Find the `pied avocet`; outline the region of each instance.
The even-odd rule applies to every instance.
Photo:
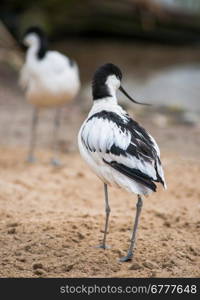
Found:
[[[138,199],[136,209],[136,214],[131,241],[127,256],[123,257],[120,261],[127,261],[132,259],[134,251],[137,229],[143,202],[142,196],[156,191],[156,183],[160,183],[166,188],[165,180],[160,158],[160,152],[157,144],[152,136],[126,113],[118,104],[116,94],[118,89],[122,91],[130,100],[136,103],[141,104],[130,97],[121,85],[122,73],[118,67],[110,63],[102,66],[98,69],[94,75],[92,87],[93,99],[93,105],[86,120],[84,122],[79,132],[78,141],[80,152],[92,170],[104,183],[106,219],[103,242],[101,248],[106,248],[106,238],[110,209],[108,199],[108,192],[107,185],[114,184],[138,195]]]

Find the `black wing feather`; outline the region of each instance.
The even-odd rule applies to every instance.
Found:
[[[127,114],[124,115],[125,119],[121,117],[117,114],[113,112],[109,111],[102,110],[102,111],[92,115],[87,121],[88,122],[94,118],[96,118],[110,121],[117,124],[118,128],[124,133],[130,132],[131,136],[131,143],[125,151],[114,144],[112,146],[106,153],[111,153],[117,155],[121,155],[126,157],[128,154],[137,158],[138,159],[142,158],[146,161],[156,160],[157,154],[153,146],[154,145],[146,130],[142,127]]]
[[[122,164],[118,163],[115,161],[113,161],[109,162],[104,159],[103,160],[104,162],[109,165],[116,170],[120,172],[125,175],[131,179],[132,179],[139,183],[144,185],[149,188],[153,191],[156,192],[156,186],[154,183],[152,178],[147,175],[143,173],[139,170],[134,168],[130,168]]]

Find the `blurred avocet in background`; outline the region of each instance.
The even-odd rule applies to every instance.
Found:
[[[47,38],[43,31],[37,27],[31,27],[25,33],[23,41],[24,45],[28,47],[24,65],[21,70],[20,79],[21,86],[25,89],[26,98],[34,107],[30,146],[27,162],[32,162],[35,160],[34,153],[36,141],[36,129],[38,121],[38,114],[40,109],[43,108],[55,107],[56,111],[54,123],[54,157],[52,158],[52,162],[55,166],[59,164],[56,154],[58,147],[58,131],[60,123],[60,113],[62,105],[73,100],[77,94],[80,87],[79,72],[77,64],[73,60],[62,54],[56,51],[49,51],[47,48]]]

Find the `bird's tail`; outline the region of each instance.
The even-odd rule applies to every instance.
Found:
[[[158,158],[156,161],[155,165],[157,176],[158,181],[162,184],[165,189],[167,189],[167,185],[165,180],[164,173],[160,159]]]

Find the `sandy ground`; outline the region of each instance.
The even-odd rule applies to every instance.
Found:
[[[199,217],[200,209],[200,188],[199,181],[200,163],[192,159],[187,160],[172,154],[163,153],[163,160],[166,171],[166,177],[169,186],[167,192],[161,189],[156,193],[145,199],[144,207],[140,224],[137,248],[133,262],[119,263],[118,259],[125,254],[128,247],[135,209],[136,197],[122,190],[110,188],[110,202],[112,210],[108,238],[108,243],[112,249],[104,250],[94,248],[101,241],[104,222],[104,205],[102,184],[88,169],[77,153],[62,154],[63,168],[55,168],[49,165],[50,152],[39,151],[38,163],[30,166],[23,162],[26,154],[25,149],[8,147],[0,150],[1,191],[0,202],[0,277],[7,277],[167,277],[200,277],[200,241],[199,237],[200,229],[200,221]]]

